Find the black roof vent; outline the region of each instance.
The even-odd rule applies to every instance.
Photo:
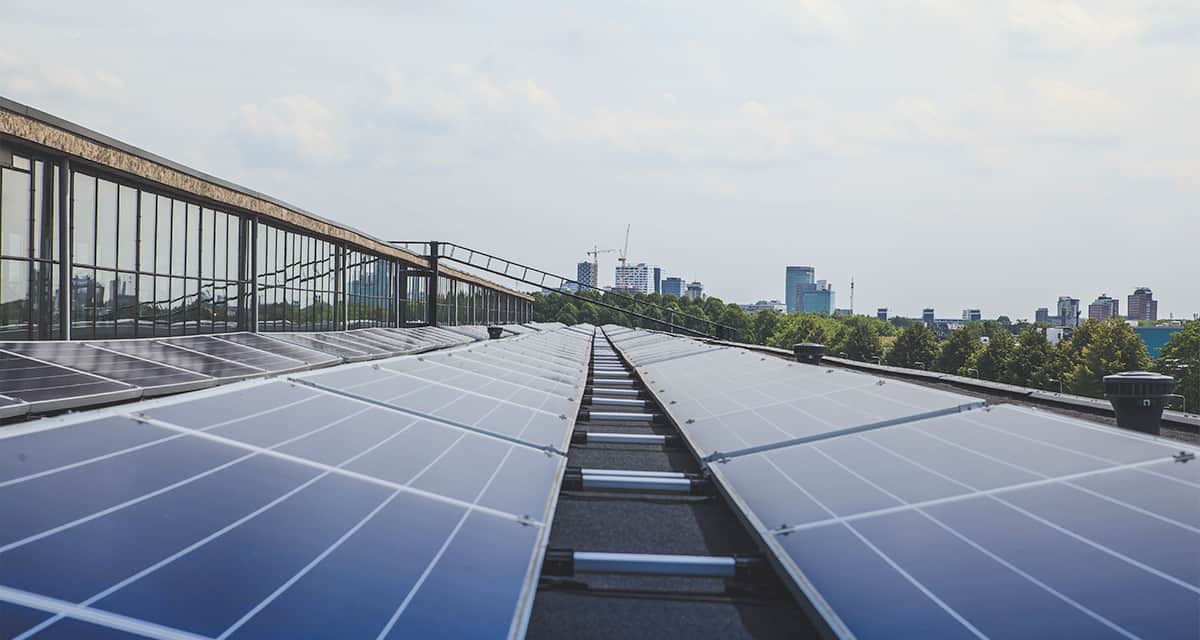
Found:
[[[826,347],[822,344],[818,343],[804,342],[806,343],[798,343],[793,345],[793,350],[797,361],[810,364],[819,364],[824,356]]]
[[[1135,371],[1110,375],[1103,378],[1105,396],[1114,407],[1118,425],[1123,428],[1156,435],[1160,433],[1161,418],[1167,399],[1174,391],[1177,381],[1172,377],[1151,372]]]

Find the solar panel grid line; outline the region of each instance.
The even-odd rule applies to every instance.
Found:
[[[566,384],[575,376],[563,373],[559,374],[549,374],[545,371],[534,366],[508,360],[496,355],[478,353],[474,351],[463,351],[452,354],[464,359],[481,362],[495,366],[507,366],[531,376]]]
[[[530,362],[545,366],[557,371],[570,372],[579,371],[581,362],[567,350],[554,348],[550,345],[537,341],[527,340],[522,343],[513,338],[510,342],[494,343],[485,343],[477,345],[469,345],[466,350],[473,353],[504,353],[526,362]]]
[[[269,335],[256,333],[240,332],[231,334],[223,334],[217,337],[222,340],[255,348],[270,353],[276,353],[304,361],[314,368],[318,368],[335,365],[343,361],[342,357],[311,348],[305,347],[280,339],[274,335]]]
[[[364,517],[357,522],[332,544],[315,557],[297,573],[295,574],[218,636],[215,640],[224,640],[243,626],[251,619],[274,601],[359,531],[402,493],[397,489],[390,494]]]
[[[944,497],[913,502],[907,501],[892,507],[876,509],[788,526],[763,529],[769,533],[775,535],[783,535],[816,528],[827,525],[860,520],[905,511],[930,507],[964,501],[970,499],[1020,491],[1058,483],[1095,477],[1128,470],[1141,470],[1151,466],[1162,464],[1163,460],[1147,460],[1056,477],[1050,477],[988,489],[972,489],[967,492]],[[887,453],[899,457],[901,455],[876,442],[861,436],[852,436],[860,438]],[[775,467],[796,487],[801,488],[792,477],[776,465]],[[915,465],[909,458],[901,458]]]
[[[378,400],[349,391],[335,388],[301,378],[291,378],[295,382],[328,393],[408,415],[428,420],[513,444],[537,450],[548,451],[561,455],[567,455],[559,447],[528,442],[505,434],[491,431],[457,421],[441,417],[431,413],[408,408],[385,401]]]
[[[256,370],[262,374],[267,374],[269,371],[247,363],[239,362],[213,354],[207,353],[178,344],[169,342],[162,340],[154,340],[155,343],[166,347],[217,360],[227,363]]]
[[[403,428],[388,438],[358,453],[337,465],[330,465],[299,456],[281,452],[275,449],[312,434],[307,433],[269,447],[262,447],[205,432],[198,431],[152,418],[142,418],[146,423],[192,435],[250,452],[250,456],[261,454],[313,468],[322,472],[322,477],[329,474],[335,474],[392,489],[410,493],[426,498],[452,505],[480,511],[498,517],[517,522],[530,522],[523,514],[515,514],[479,505],[473,506],[467,502],[432,492],[419,489],[366,474],[342,468],[376,449],[402,433]]]
[[[492,370],[505,372],[511,376],[513,371],[505,368],[500,364],[496,364],[493,359],[485,358],[474,358],[467,356],[461,356],[456,360],[444,357],[427,357],[424,361],[452,369],[479,371],[481,366],[486,370]],[[534,373],[526,373],[522,372],[521,375],[543,381],[547,384],[565,388],[574,388],[578,384],[558,379],[548,377]],[[464,362],[473,364],[472,368],[457,366]]]
[[[0,585],[0,600],[53,614],[55,623],[65,617],[92,623],[111,630],[119,631],[157,640],[213,640],[207,637],[122,615],[79,605],[75,603]],[[12,640],[28,638],[32,636],[34,628],[40,632],[43,627],[36,626],[16,637]]]
[[[546,415],[557,417],[563,415],[558,412],[548,411],[543,409],[505,399],[471,390],[458,386],[443,382],[420,377],[409,373],[380,367],[386,369],[394,375],[421,381],[425,383],[445,388],[452,389],[476,397],[493,400],[499,403],[525,408]]]
[[[440,358],[418,358],[418,361],[425,362],[448,369],[463,370],[447,362]],[[504,380],[511,384],[522,387],[529,390],[545,393],[551,393],[542,389],[509,380]],[[577,390],[579,385],[572,386],[565,383],[559,383],[555,381],[545,380],[549,383],[553,383],[557,385]],[[387,368],[386,361],[380,364],[382,367]]]
[[[252,345],[234,342],[225,338],[220,335],[212,335],[213,339],[222,343],[250,350],[263,355],[291,360],[297,363],[297,366],[291,369],[274,371],[275,374],[287,373],[292,371],[312,369],[312,365],[308,362],[294,357],[278,353],[274,353]]]
[[[310,367],[307,363],[290,357],[270,353],[251,347],[220,339],[214,336],[195,336],[173,340],[164,340],[160,342],[232,363],[261,370],[267,374],[272,375],[304,370]]]
[[[897,418],[806,436],[725,452],[714,452],[702,458],[704,462],[727,460],[747,455],[755,454],[798,445],[808,444],[842,436],[867,432],[903,425],[927,419],[950,415],[984,408],[985,402],[931,411],[916,415]]]
[[[1124,554],[1088,539],[1022,508],[999,496],[998,492],[988,493],[963,481],[951,477],[894,451],[889,452],[924,470],[962,487],[975,494],[985,495],[989,499],[994,500],[1021,514],[1070,537],[1097,550],[1123,561],[1158,577],[1166,580],[1200,595],[1200,586],[1193,586],[1155,568],[1133,559]],[[1053,482],[1047,482],[1043,484],[1053,484]]]
[[[371,353],[350,347],[330,342],[317,333],[301,335],[290,333],[275,334],[275,338],[306,348],[317,349],[336,356],[345,362],[357,362],[372,358]]]
[[[927,436],[952,446],[1007,466],[1035,475],[1040,476],[1048,482],[1044,484],[1064,484],[1104,500],[1147,516],[1187,530],[1200,535],[1200,529],[1175,520],[1140,508],[1126,502],[1080,486],[1063,479],[1043,473],[1037,470],[990,455],[975,448],[968,447],[941,437],[922,428],[918,425],[911,425],[914,430]],[[1160,463],[1171,459],[1165,456],[1163,460],[1156,460],[1155,463]]]
[[[36,400],[32,399],[18,398],[28,404],[29,412],[47,412],[71,408],[96,402],[114,402],[139,398],[142,392],[141,388],[97,375],[53,363],[34,357],[21,355],[1,348],[0,353],[12,359],[28,361],[49,369],[65,372],[25,379],[43,379],[47,380],[60,379],[67,379],[69,374],[81,376],[83,381],[73,384],[63,384],[30,388],[18,390],[9,388],[3,391],[7,394],[19,395],[21,391],[27,392],[46,391],[57,389],[80,389],[97,385],[111,385],[117,388],[106,391],[95,391],[74,395]]]
[[[115,351],[93,343],[62,343],[66,344],[76,344],[82,349],[94,350],[101,353],[110,354],[120,359],[142,362],[152,366],[169,369],[183,375],[201,378],[193,382],[173,383],[167,385],[170,389],[165,393],[180,392],[202,388],[215,383],[215,379],[201,373],[190,371],[165,363],[151,360],[135,355]],[[156,385],[140,385],[144,390],[153,392]],[[22,352],[17,352],[23,355],[29,355]]]

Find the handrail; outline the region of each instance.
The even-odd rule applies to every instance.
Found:
[[[536,287],[553,290],[559,294],[578,299],[676,330],[705,338],[718,338],[721,333],[731,337],[736,335],[736,329],[710,319],[698,317],[676,309],[637,299],[630,295],[614,291],[609,291],[485,252],[449,242],[438,242],[438,260],[449,260]],[[669,319],[660,319],[619,306],[564,290],[567,284],[574,284],[579,291],[586,290],[595,291],[605,298],[611,297],[665,312]],[[675,323],[675,316],[697,321],[713,328],[712,334]],[[433,243],[429,241],[391,241],[390,244],[406,248],[412,245],[426,245],[426,250],[421,257],[429,257],[429,248]]]

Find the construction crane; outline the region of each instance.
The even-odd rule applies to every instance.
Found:
[[[619,255],[619,259],[621,266],[620,272],[621,278],[617,285],[621,290],[626,290],[626,285],[627,271],[626,271],[628,256],[628,248],[630,229],[631,225],[627,225],[624,247]]]
[[[598,245],[594,245],[593,250],[585,252],[585,253],[592,258],[593,267],[592,274],[592,283],[587,283],[594,288],[598,288],[598,276],[599,272],[598,265],[598,254],[615,252],[617,249],[606,249],[602,250],[598,249]]]

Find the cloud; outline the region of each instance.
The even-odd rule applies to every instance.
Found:
[[[244,156],[254,164],[292,164],[289,160],[318,165],[343,161],[348,155],[346,136],[339,114],[326,105],[307,95],[288,95],[264,102],[241,105],[230,125],[230,131]]]
[[[1144,29],[1143,19],[1137,14],[1106,11],[1092,4],[1086,6],[1070,0],[1019,0],[1011,5],[1009,16],[1009,27],[1015,43],[1031,53],[1050,53],[1085,52],[1091,50],[1111,47],[1121,42],[1136,38]]]
[[[6,94],[41,100],[68,100],[109,101],[121,98],[126,88],[123,78],[113,72],[100,68],[88,68],[86,60],[67,65],[49,62],[38,56],[28,57],[0,48],[0,90]]]

